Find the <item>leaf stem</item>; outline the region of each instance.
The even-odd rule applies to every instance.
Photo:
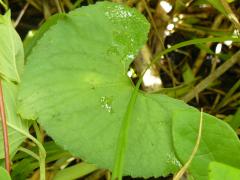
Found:
[[[4,104],[4,100],[3,93],[2,82],[0,78],[0,110],[2,125],[3,136],[4,144],[5,163],[5,167],[9,174],[11,169],[10,160],[9,146],[8,135],[7,123],[5,109]]]
[[[119,139],[118,141],[116,154],[115,156],[116,158],[113,171],[112,180],[122,180],[122,175],[124,160],[126,148],[127,146],[128,134],[129,124],[130,126],[132,112],[137,98],[138,92],[140,86],[142,81],[142,76],[137,82],[137,83],[134,89],[126,110],[123,120],[119,135]]]
[[[18,150],[23,152],[31,156],[35,159],[39,161],[39,156],[30,150],[23,147],[19,147]]]
[[[31,140],[38,146],[39,150],[39,156],[40,172],[40,180],[44,180],[46,179],[45,170],[45,164],[46,152],[43,146],[37,139],[27,132],[26,132],[22,130],[10,123],[7,123],[8,126],[22,134]]]
[[[46,175],[45,174],[45,162],[46,154],[45,149],[43,152],[42,148],[39,148],[39,156],[40,172],[40,180],[45,180]],[[35,120],[33,123],[33,126],[36,133],[37,139],[37,140],[41,145],[43,147],[41,143],[42,142],[42,138],[40,130]]]

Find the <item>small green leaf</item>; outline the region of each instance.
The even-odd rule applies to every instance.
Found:
[[[0,35],[1,33],[0,40],[0,76],[6,79],[11,81],[20,82],[20,74],[22,73],[23,69],[24,61],[24,57],[23,46],[20,38],[15,30],[12,25],[10,14],[10,10],[4,15],[0,15]]]
[[[211,161],[216,161],[224,163],[240,168],[240,144],[239,140],[237,136],[230,126],[226,123],[208,114],[204,114],[203,119],[203,125],[202,136],[199,148],[196,155],[192,161],[189,167],[189,173],[197,180],[203,180],[207,179],[208,175],[208,166]],[[173,134],[173,142],[176,153],[182,163],[186,162],[190,156],[193,148],[195,145],[198,132],[199,124],[200,112],[195,109],[190,109],[183,111],[174,111],[172,132]]]
[[[11,180],[11,178],[9,174],[8,173],[4,168],[0,167],[0,179],[3,180]]]
[[[214,161],[210,163],[209,168],[209,180],[239,180],[240,178],[240,169],[235,168],[223,163],[215,162]]]

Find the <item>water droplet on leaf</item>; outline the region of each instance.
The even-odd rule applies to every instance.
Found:
[[[113,112],[112,104],[113,98],[112,97],[102,96],[100,99],[100,103],[102,108],[108,112],[111,113]]]
[[[167,163],[171,164],[178,168],[181,168],[182,166],[180,162],[175,156],[173,153],[169,153],[168,155],[167,153]]]

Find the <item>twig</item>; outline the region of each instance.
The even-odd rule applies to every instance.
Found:
[[[231,9],[231,8],[227,2],[225,1],[227,0],[220,0],[227,14],[227,16],[231,22],[232,22],[235,26],[240,32],[240,24],[237,17],[236,16]]]
[[[39,148],[39,156],[40,172],[40,180],[45,180],[46,178],[46,171],[45,162],[46,154],[45,154],[46,152]],[[33,123],[33,126],[36,134],[37,140],[40,144],[43,144],[43,139],[39,128],[35,120]]]
[[[216,70],[203,80],[197,85],[186,95],[181,99],[187,102],[194,98],[196,94],[200,93],[202,91],[206,88],[215,80],[225,72],[236,63],[240,60],[240,50],[236,53],[228,60],[219,67]]]
[[[64,10],[60,2],[58,1],[60,0],[54,0],[58,11],[59,13],[63,13],[64,11]]]
[[[16,28],[23,16],[27,9],[29,5],[29,2],[27,2],[19,14],[19,15],[14,23],[14,28]]]
[[[0,79],[0,109],[2,125],[3,136],[4,144],[5,163],[5,167],[9,174],[11,169],[10,161],[9,144],[8,137],[8,133],[6,117],[4,103],[3,92],[2,87],[2,83]]]

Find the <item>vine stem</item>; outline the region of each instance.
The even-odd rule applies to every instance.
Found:
[[[9,146],[8,135],[7,122],[6,117],[4,103],[3,90],[2,86],[2,82],[0,79],[0,110],[2,126],[3,136],[4,146],[5,162],[5,167],[9,174],[11,169],[10,160]]]

